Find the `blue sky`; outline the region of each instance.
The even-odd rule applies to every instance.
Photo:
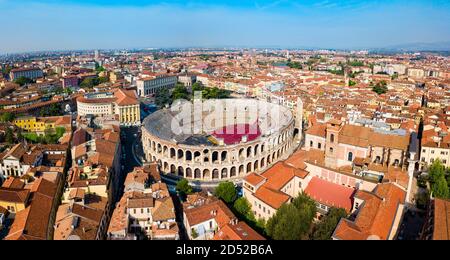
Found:
[[[400,44],[422,42],[450,42],[450,0],[338,0],[256,0],[252,1],[240,0],[221,1],[205,0],[169,0],[163,1],[137,0],[0,0],[0,22],[3,26],[0,43],[0,53],[42,50],[129,48],[154,47],[208,47],[231,46],[281,47],[356,48],[369,48],[390,46]]]

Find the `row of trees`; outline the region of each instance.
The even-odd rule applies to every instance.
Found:
[[[23,138],[33,143],[50,144],[57,144],[60,138],[64,135],[65,131],[64,127],[59,127],[54,130],[56,131],[46,131],[44,135],[39,135],[35,133],[25,133],[23,134]]]
[[[16,79],[15,78],[14,83],[15,83],[21,86],[23,86],[29,84],[34,83],[34,80],[33,80],[29,78],[24,77],[20,77]]]
[[[83,80],[80,84],[80,87],[83,88],[92,88],[101,84],[108,82],[110,80],[106,77],[96,77],[94,78],[87,78]]]
[[[190,93],[186,87],[182,84],[178,83],[173,90],[172,93],[166,88],[161,89],[156,95],[155,100],[156,105],[161,108],[166,105],[170,105],[174,101],[179,99],[192,100],[195,92],[202,92],[202,98],[207,99],[219,99],[230,98],[231,92],[226,90],[220,89],[216,87],[212,88],[205,87],[199,83],[194,83],[192,87],[192,92]]]

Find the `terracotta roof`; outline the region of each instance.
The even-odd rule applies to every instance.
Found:
[[[404,190],[395,184],[389,183],[383,183],[378,185],[373,192],[368,192],[360,190],[356,193],[355,197],[364,200],[364,203],[360,206],[358,214],[354,222],[345,219],[341,219],[334,233],[334,237],[338,239],[345,240],[379,239],[384,240],[388,239],[396,216],[398,207],[405,202],[406,193]]]
[[[3,188],[0,188],[0,201],[11,202],[18,203],[22,203],[26,204],[30,195],[30,191],[25,189],[21,189],[5,188],[1,187]]]
[[[434,221],[433,236],[433,240],[450,240],[450,200],[445,200],[436,198],[433,203],[434,203]]]
[[[313,177],[304,192],[309,195],[311,198],[320,203],[332,207],[341,208],[345,209],[348,213],[351,211],[353,204],[353,197],[355,190],[347,187],[326,181],[316,177]]]
[[[227,224],[232,220],[236,218],[229,208],[225,205],[223,201],[218,200],[195,208],[185,209],[184,212],[186,216],[188,222],[190,226],[194,226],[203,222],[213,219],[215,219],[219,227],[221,227]]]
[[[232,240],[236,241],[241,240],[248,240],[252,241],[261,240],[265,240],[265,238],[259,234],[245,223],[241,221],[236,224],[228,224],[221,228],[215,235],[213,239],[216,240]]]

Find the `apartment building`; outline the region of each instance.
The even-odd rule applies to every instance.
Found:
[[[175,86],[178,81],[178,77],[175,75],[161,74],[157,74],[153,73],[147,77],[139,79],[136,82],[137,86],[137,90],[138,96],[143,97],[150,95],[155,94],[163,88],[171,88],[175,87]]]

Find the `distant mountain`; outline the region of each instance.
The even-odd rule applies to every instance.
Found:
[[[450,42],[435,42],[433,43],[412,43],[389,46],[384,48],[373,49],[376,50],[381,50],[402,51],[450,51]]]

